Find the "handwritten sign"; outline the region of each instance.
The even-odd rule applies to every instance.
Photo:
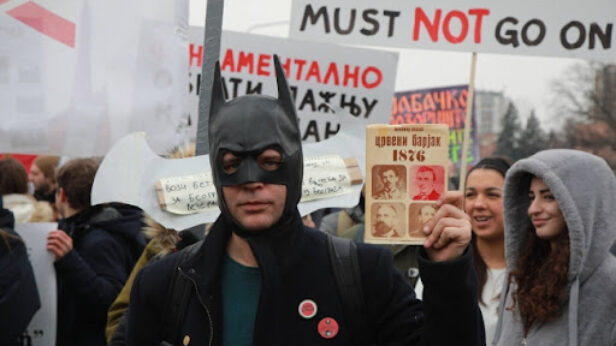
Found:
[[[344,161],[339,155],[328,155],[324,156],[308,157],[304,158],[304,176],[302,186],[302,196],[301,201],[306,201],[341,195],[346,193],[350,193],[351,183],[351,179]]]
[[[161,179],[157,185],[156,188],[160,206],[169,212],[175,214],[184,215],[197,213],[218,208],[217,195],[213,181],[211,172],[176,177],[170,177]]]
[[[194,214],[218,208],[218,199],[211,172],[205,172],[190,175],[162,178],[156,184],[156,192],[161,209],[173,214],[182,215]],[[343,160],[339,155],[323,155],[323,156],[304,157],[304,175],[302,185],[302,202],[338,196],[351,193],[351,185],[361,183],[361,175],[358,180],[356,174],[358,169],[356,160],[352,159]]]
[[[353,44],[408,48],[483,52],[490,53],[549,56],[592,59],[612,63],[616,51],[613,27],[615,23],[616,2],[612,0],[595,0],[579,1],[573,0],[542,2],[523,0],[514,2],[502,0],[416,0],[411,2],[400,0],[382,0],[378,2],[367,0],[293,0],[290,29],[290,37],[294,39]]]

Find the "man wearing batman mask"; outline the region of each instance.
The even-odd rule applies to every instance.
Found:
[[[483,324],[477,302],[477,287],[468,246],[471,232],[468,218],[452,201],[460,202],[459,195],[444,197],[433,222],[426,231],[429,237],[419,256],[421,277],[424,284],[424,302],[419,301],[403,277],[394,267],[391,252],[369,244],[356,244],[364,301],[365,329],[353,332],[344,311],[330,262],[326,234],[303,226],[297,208],[300,199],[303,168],[302,148],[295,110],[279,59],[273,56],[278,84],[278,99],[265,96],[242,96],[228,102],[224,99],[218,65],[215,74],[209,124],[210,161],[221,212],[208,236],[194,253],[179,258],[174,254],[144,268],[135,279],[129,306],[128,345],[358,345],[484,345]],[[189,280],[184,298],[188,300],[186,311],[180,312],[171,331],[164,318],[169,315],[165,303],[172,292],[175,270],[178,280]]]

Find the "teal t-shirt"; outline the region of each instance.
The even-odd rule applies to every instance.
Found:
[[[251,346],[253,343],[253,335],[254,325],[261,289],[261,276],[258,268],[244,266],[237,262],[227,255],[225,257],[221,274],[223,314],[223,345],[228,346]]]

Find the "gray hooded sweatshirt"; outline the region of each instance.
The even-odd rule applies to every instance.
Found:
[[[608,252],[616,236],[616,178],[604,160],[596,156],[573,150],[546,150],[513,164],[506,177],[504,194],[505,252],[508,265],[507,274],[514,268],[527,238],[527,231],[532,225],[527,214],[529,203],[528,193],[532,176],[541,178],[557,200],[567,225],[570,242],[570,253],[568,275],[568,299],[563,306],[563,314],[557,320],[533,325],[525,338],[523,325],[518,310],[502,309],[513,305],[511,295],[515,288],[515,283],[509,284],[505,281],[501,296],[499,320],[492,345],[554,345],[563,346],[590,345],[616,345],[616,258]]]

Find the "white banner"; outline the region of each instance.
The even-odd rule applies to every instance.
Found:
[[[398,53],[338,46],[329,44],[303,42],[278,38],[224,31],[222,39],[220,60],[222,75],[228,96],[232,98],[237,96],[254,93],[277,96],[277,87],[272,56],[277,53],[286,72],[290,87],[295,97],[295,103],[298,113],[301,136],[304,142],[318,142],[334,135],[340,130],[340,121],[328,106],[340,107],[354,116],[359,124],[389,123],[398,57]],[[189,58],[190,67],[188,112],[192,119],[198,119],[198,92],[201,80],[203,28],[191,26],[190,35]],[[356,135],[363,137],[363,133]]]
[[[145,0],[132,1],[44,0],[0,0],[0,151],[75,156],[104,155],[115,141],[127,133],[140,130],[149,133],[150,144],[157,152],[167,152],[184,134],[178,124],[182,123],[183,99],[187,83],[186,51],[187,47],[187,2],[169,0],[156,2],[156,6]]]
[[[447,0],[417,0],[413,1],[393,0],[372,1],[368,0],[293,0],[289,37],[313,41],[380,46],[509,54],[548,56],[592,59],[612,63],[616,61],[616,42],[614,28],[616,21],[616,0],[563,1],[550,0],[542,1],[469,0],[465,1]]]
[[[15,227],[16,232],[21,236],[24,241],[33,270],[41,303],[41,307],[35,314],[25,332],[23,345],[38,346],[54,345],[56,339],[57,297],[56,274],[53,264],[54,259],[53,254],[46,249],[47,243],[47,236],[50,231],[57,229],[57,223],[31,223],[21,224],[17,223]]]

